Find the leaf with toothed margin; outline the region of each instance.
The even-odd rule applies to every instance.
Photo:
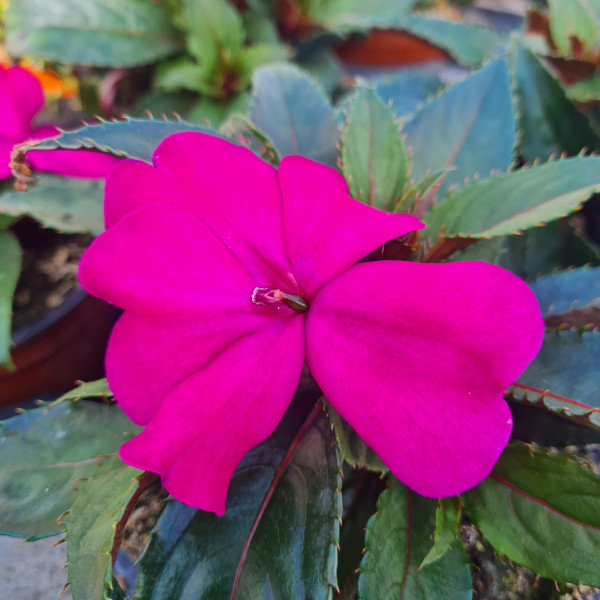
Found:
[[[559,218],[577,209],[600,185],[600,158],[581,156],[530,167],[474,183],[448,196],[425,217],[429,234],[432,238],[443,228],[443,237],[484,238],[514,234]]]
[[[566,91],[567,96],[572,100],[580,102],[591,102],[600,100],[600,75],[593,75],[593,76],[577,81],[568,87]]]
[[[587,266],[543,276],[530,284],[539,302],[547,327],[564,329],[569,328],[595,327],[600,329],[600,268],[591,268]]]
[[[394,212],[414,212],[414,208],[426,197],[428,193],[440,183],[446,174],[446,171],[429,173],[421,180],[415,183],[412,181],[394,207]]]
[[[462,186],[466,178],[471,178],[478,174],[482,178],[486,177],[493,171],[506,171],[512,163],[516,125],[509,84],[508,66],[505,57],[493,61],[461,82],[448,89],[422,107],[403,127],[406,149],[412,149],[412,164],[411,177],[416,180],[422,179],[430,172],[447,171],[446,176],[435,190],[438,198],[443,198],[451,186]],[[494,119],[488,118],[493,113]]]
[[[95,398],[105,400],[112,399],[113,395],[109,388],[106,378],[101,379],[89,382],[79,382],[77,387],[63,394],[57,399],[50,403],[49,408],[50,408],[62,402],[69,401],[75,402],[83,398]]]
[[[532,228],[519,235],[514,235],[482,240],[453,255],[450,260],[481,260],[495,264],[507,269],[525,280],[532,281],[545,274],[549,274],[557,270],[586,265],[600,266],[600,256],[597,249],[567,219],[563,218],[549,223],[543,227]]]
[[[352,196],[366,204],[382,210],[391,210],[402,195],[408,174],[408,162],[399,128],[389,108],[385,106],[373,88],[363,85],[359,85],[350,100],[347,121],[342,133],[342,169]]]
[[[2,258],[0,262],[0,366],[9,367],[13,364],[10,357],[12,312],[12,300],[21,268],[22,253],[18,240],[10,231],[0,230],[0,255]]]
[[[170,23],[163,5],[145,0],[19,0],[10,4],[5,13],[8,49],[12,56],[30,55],[60,62],[107,67],[128,67],[151,62],[181,49],[180,34]]]
[[[66,233],[90,233],[97,236],[104,231],[103,207],[104,181],[96,179],[76,179],[44,174],[40,174],[36,179],[35,185],[30,185],[26,191],[10,191],[0,195],[0,213],[19,217],[28,216],[36,220],[46,227]]]
[[[506,448],[489,477],[472,490],[461,495],[465,512],[497,551],[540,575],[557,581],[594,586],[600,585],[600,477],[568,455],[535,451],[525,444],[511,444]]]
[[[298,422],[291,408],[273,435],[246,455],[234,474],[229,488],[226,511],[222,518],[173,500],[167,504],[153,532],[149,544],[140,561],[140,572],[135,597],[139,600],[169,600],[185,596],[197,600],[229,598],[279,598],[287,600],[327,600],[336,584],[337,550],[341,512],[341,469],[338,449],[328,421],[319,403],[310,414],[299,431],[293,431],[292,424]]]
[[[600,363],[600,333],[594,332],[580,333],[576,331],[546,333],[541,350],[523,374],[507,392],[507,398],[547,410],[578,424],[600,430],[600,392],[597,379],[597,368]]]
[[[72,489],[74,479],[97,474],[102,457],[116,452],[119,446],[139,430],[116,405],[109,406],[91,401],[81,400],[76,403],[64,402],[52,408],[44,407],[31,410],[0,423],[0,534],[31,539],[37,539],[58,534],[61,530],[55,520],[70,507],[77,497]]]
[[[381,473],[387,473],[388,469],[378,455],[370,448],[365,443],[354,430],[339,414],[328,402],[326,405],[328,415],[334,430],[336,438],[338,442],[342,457],[346,462],[356,468],[365,468],[369,470]]]
[[[377,512],[369,521],[366,529],[365,554],[359,568],[359,597],[380,600],[396,600],[400,598],[420,598],[430,600],[472,600],[472,584],[468,558],[460,540],[455,540],[447,551],[436,561],[420,568],[423,561],[431,547],[431,535],[435,528],[436,499],[419,496],[390,475],[390,486],[380,497],[377,506]]]
[[[123,526],[137,499],[149,481],[156,476],[147,474],[125,464],[117,457],[113,457],[102,464],[98,472],[86,481],[77,482],[78,490],[72,505],[62,518],[66,530],[68,577],[73,600],[87,600],[93,598],[108,598],[108,594],[113,586],[112,568],[120,540],[119,523]]]
[[[337,161],[337,144],[339,135],[332,107],[326,95],[317,83],[299,69],[290,65],[276,65],[258,68],[253,75],[253,90],[249,114],[251,121],[271,139],[280,157],[288,155],[302,155],[335,168]]]
[[[435,516],[434,544],[425,557],[420,565],[420,569],[442,558],[452,545],[458,538],[461,510],[460,498],[456,496],[454,497],[442,498],[437,500],[437,506]]]
[[[505,38],[496,32],[484,27],[418,15],[410,15],[400,20],[397,25],[398,29],[404,30],[437,46],[448,52],[452,58],[462,65],[473,67],[480,65],[496,46],[504,42]]]
[[[64,132],[57,137],[39,141],[34,141],[22,147],[23,153],[30,149],[41,150],[52,150],[60,148],[74,150],[83,148],[92,149],[122,157],[126,157],[151,162],[154,150],[165,137],[175,133],[189,131],[198,131],[215,135],[220,135],[212,130],[180,121],[176,121],[145,119],[135,119],[127,117],[122,120],[104,121],[97,125],[89,125],[74,131]]]
[[[552,155],[559,155],[564,152],[570,156],[578,155],[584,147],[594,151],[600,147],[600,140],[591,127],[588,118],[568,99],[562,86],[555,76],[550,73],[538,57],[531,51],[515,43],[510,54],[511,69],[516,86],[515,95],[519,110],[519,151],[525,161],[532,163],[536,160],[546,160]]]

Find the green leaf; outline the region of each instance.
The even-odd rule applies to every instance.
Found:
[[[205,94],[213,92],[209,80],[209,74],[204,66],[193,63],[189,56],[182,55],[167,61],[163,61],[157,65],[155,77],[155,85],[159,88],[168,91],[187,90]]]
[[[424,103],[438,94],[443,87],[443,83],[437,76],[418,69],[406,69],[392,75],[374,79],[373,84],[378,95],[386,105],[391,104],[392,111],[398,116],[409,115],[417,110]]]
[[[558,315],[572,311],[577,311],[591,307],[600,308],[600,268],[581,267],[541,277],[530,285],[536,295],[543,315]]]
[[[369,447],[365,443],[354,430],[339,414],[328,402],[326,405],[329,418],[334,429],[336,438],[338,442],[342,457],[346,462],[355,468],[364,468],[381,473],[387,473],[388,469],[379,456]]]
[[[486,238],[513,234],[562,217],[578,208],[600,185],[600,157],[576,157],[522,169],[472,184],[448,196],[426,216],[429,233],[433,236],[443,227],[445,237]]]
[[[397,27],[415,35],[446,51],[460,64],[473,67],[481,64],[492,49],[505,41],[504,37],[493,31],[484,27],[415,15],[406,17],[398,23]]]
[[[580,80],[568,87],[566,91],[567,97],[572,100],[580,102],[587,102],[600,100],[600,75],[593,75],[593,76]]]
[[[184,24],[187,31],[186,45],[190,53],[197,58],[200,63],[216,67],[230,64],[232,60],[242,49],[245,35],[241,17],[237,10],[226,0],[183,0]]]
[[[52,175],[42,174],[37,177],[35,185],[30,185],[26,192],[12,191],[0,195],[0,212],[14,216],[30,216],[46,226],[67,233],[90,233],[97,236],[104,231],[103,206],[104,180],[70,179]]]
[[[384,210],[392,210],[397,200],[401,197],[408,174],[408,164],[398,124],[394,120],[390,110],[386,107],[373,89],[365,86],[359,86],[350,102],[347,124],[342,133],[342,157],[343,171],[352,196],[366,204]]]
[[[359,598],[387,600],[422,598],[429,600],[470,600],[472,596],[472,582],[467,557],[460,540],[455,541],[450,549],[437,561],[419,568],[431,546],[431,535],[435,527],[436,500],[418,495],[390,476],[390,487],[380,497],[377,507],[377,513],[368,522],[366,537],[366,552],[360,567]]]
[[[111,399],[113,395],[108,386],[108,381],[105,378],[89,382],[79,382],[77,387],[63,394],[49,405],[49,409],[62,402],[69,401],[75,402],[83,398],[96,398],[106,400]]]
[[[584,147],[593,150],[599,148],[599,138],[592,129],[588,120],[567,97],[563,88],[559,82],[530,50],[515,44],[511,53],[511,66],[516,87],[515,92],[519,109],[519,125],[520,131],[519,150],[526,162],[533,162],[537,159],[545,161],[552,155],[559,155],[564,152],[571,157],[579,153]]]
[[[324,600],[331,597],[331,587],[336,585],[337,550],[341,512],[340,461],[333,434],[321,406],[317,404],[296,436],[286,433],[287,426],[284,422],[269,439],[249,452],[236,470],[229,488],[226,514],[221,517],[173,501],[166,506],[140,563],[140,573],[135,597],[139,600],[156,600],[188,597],[196,599],[247,598],[283,598],[291,600]]]
[[[446,174],[446,170],[441,172],[427,173],[423,179],[410,185],[405,191],[394,207],[394,212],[414,212],[414,208],[431,192],[436,189]]]
[[[543,227],[534,228],[526,231],[521,235],[500,237],[479,241],[459,253],[453,255],[451,260],[481,260],[502,266],[522,278],[529,280],[537,279],[540,275],[550,273],[556,270],[589,264],[600,265],[600,257],[596,249],[564,218],[552,222]]]
[[[104,121],[98,125],[86,126],[80,129],[63,133],[58,137],[38,142],[32,142],[32,146],[24,147],[23,151],[33,148],[37,150],[51,150],[59,148],[68,149],[78,149],[82,148],[93,149],[123,157],[133,158],[151,163],[153,151],[165,137],[175,133],[187,131],[198,131],[218,135],[214,131],[179,121],[125,118],[119,121]]]
[[[117,533],[118,525],[122,520],[128,508],[132,509],[137,498],[143,489],[140,485],[143,476],[142,472],[123,463],[118,457],[114,457],[101,466],[97,473],[81,484],[71,507],[63,518],[66,529],[68,576],[73,600],[82,600],[108,598],[108,594],[113,585],[112,565],[117,549],[114,544],[119,542]]]
[[[19,0],[10,4],[5,14],[9,53],[17,56],[31,55],[61,62],[108,67],[127,67],[150,62],[173,53],[180,48],[178,32],[171,26],[161,4],[144,0],[35,0]]]
[[[348,33],[354,31],[365,31],[374,27],[385,28],[392,27],[414,7],[418,0],[373,0],[366,2],[359,0],[313,0],[310,5],[310,18],[326,29],[339,33]]]
[[[600,580],[600,477],[568,456],[535,451],[526,445],[518,444],[507,447],[490,476],[474,489],[462,495],[464,509],[470,519],[480,527],[483,534],[497,551],[542,576],[559,581],[599,586]]]
[[[254,153],[275,166],[279,164],[280,159],[274,147],[272,142],[264,133],[259,130],[245,117],[238,114],[233,115],[221,126],[220,131],[229,138],[238,142],[251,149]]]
[[[332,107],[324,93],[316,83],[298,69],[289,65],[280,65],[259,68],[255,73],[253,81],[254,88],[250,108],[250,120],[272,140],[280,156],[299,154],[332,166],[336,166],[337,158],[337,150],[336,146],[339,136]]]
[[[580,333],[576,331],[569,331],[560,333],[552,332],[546,334],[542,348],[536,357],[517,381],[516,385],[510,388],[509,396],[514,399],[549,410],[570,420],[589,427],[600,428],[600,391],[597,384],[597,369],[600,359],[600,333],[594,332]]]
[[[21,268],[21,249],[18,240],[10,231],[0,231],[0,255],[2,259],[0,262],[0,364],[10,368],[12,364],[10,356],[12,312],[12,300]]]
[[[434,544],[421,563],[420,569],[442,558],[451,547],[454,542],[460,537],[458,535],[461,511],[460,497],[438,498],[435,517]]]
[[[579,42],[585,51],[591,51],[598,38],[597,25],[582,0],[571,0],[567,3],[562,0],[549,0],[549,23],[552,40],[561,55],[566,56],[572,55],[574,49],[572,45],[574,38]]]
[[[101,457],[116,452],[121,444],[139,431],[119,408],[90,401],[80,401],[76,403],[66,402],[51,408],[37,408],[0,423],[0,442],[2,449],[0,456],[0,534],[35,539],[61,533],[55,520],[76,501],[72,489],[74,479],[96,475]]]
[[[314,78],[329,96],[333,95],[341,85],[344,74],[344,67],[331,49],[324,48],[317,51],[312,51],[311,53],[298,57],[295,61],[300,68]]]
[[[411,177],[417,181],[423,179],[429,172],[449,171],[438,191],[438,197],[442,199],[450,186],[463,185],[465,178],[474,176],[487,177],[491,171],[506,171],[512,162],[515,137],[515,120],[510,91],[506,59],[497,59],[423,106],[403,127],[407,148],[412,148],[412,166]]]
[[[289,54],[288,50],[283,45],[261,44],[254,44],[254,45],[244,48],[240,54],[237,62],[240,78],[240,86],[245,89],[250,85],[252,73],[259,67],[271,63],[284,61],[288,58]]]

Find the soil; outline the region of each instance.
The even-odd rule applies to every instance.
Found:
[[[92,240],[90,235],[68,235],[42,228],[32,220],[25,219],[13,226],[13,230],[19,239],[23,253],[21,273],[13,299],[13,316],[12,331],[17,331],[30,324],[51,310],[59,306],[81,287],[77,279],[77,272],[80,257]]]

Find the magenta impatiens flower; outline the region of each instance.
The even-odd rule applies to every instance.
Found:
[[[31,121],[44,105],[44,96],[42,86],[36,78],[26,70],[16,66],[8,68],[0,65],[0,179],[10,178],[12,173],[9,165],[12,151],[15,145],[33,139],[37,140],[60,135],[60,131],[52,125],[43,125],[32,129]],[[37,171],[46,171],[61,175],[80,177],[103,178],[107,173],[120,159],[114,156],[94,151],[79,151],[57,150],[52,152],[44,151],[28,151],[27,162]]]
[[[80,263],[81,284],[91,293],[126,309],[111,335],[106,361],[107,378],[119,404],[144,430],[121,447],[121,458],[131,465],[160,474],[166,490],[183,502],[222,515],[233,470],[248,450],[272,434],[295,392],[305,361],[328,400],[401,481],[424,496],[440,497],[457,494],[478,483],[488,474],[508,440],[513,422],[502,392],[522,371],[540,348],[544,325],[535,297],[523,281],[499,267],[484,263],[422,264],[396,261],[356,262],[385,242],[424,226],[412,215],[385,213],[352,199],[342,176],[337,171],[299,156],[285,157],[277,170],[246,149],[209,134],[181,133],[165,139],[154,153],[153,165],[127,159],[115,168],[107,180],[105,207],[106,231],[93,242]]]

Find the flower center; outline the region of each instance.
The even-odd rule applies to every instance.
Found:
[[[286,293],[278,289],[256,287],[252,294],[252,302],[259,304],[265,305],[282,304],[290,308],[296,312],[301,313],[306,312],[309,306],[305,298],[299,295]]]

